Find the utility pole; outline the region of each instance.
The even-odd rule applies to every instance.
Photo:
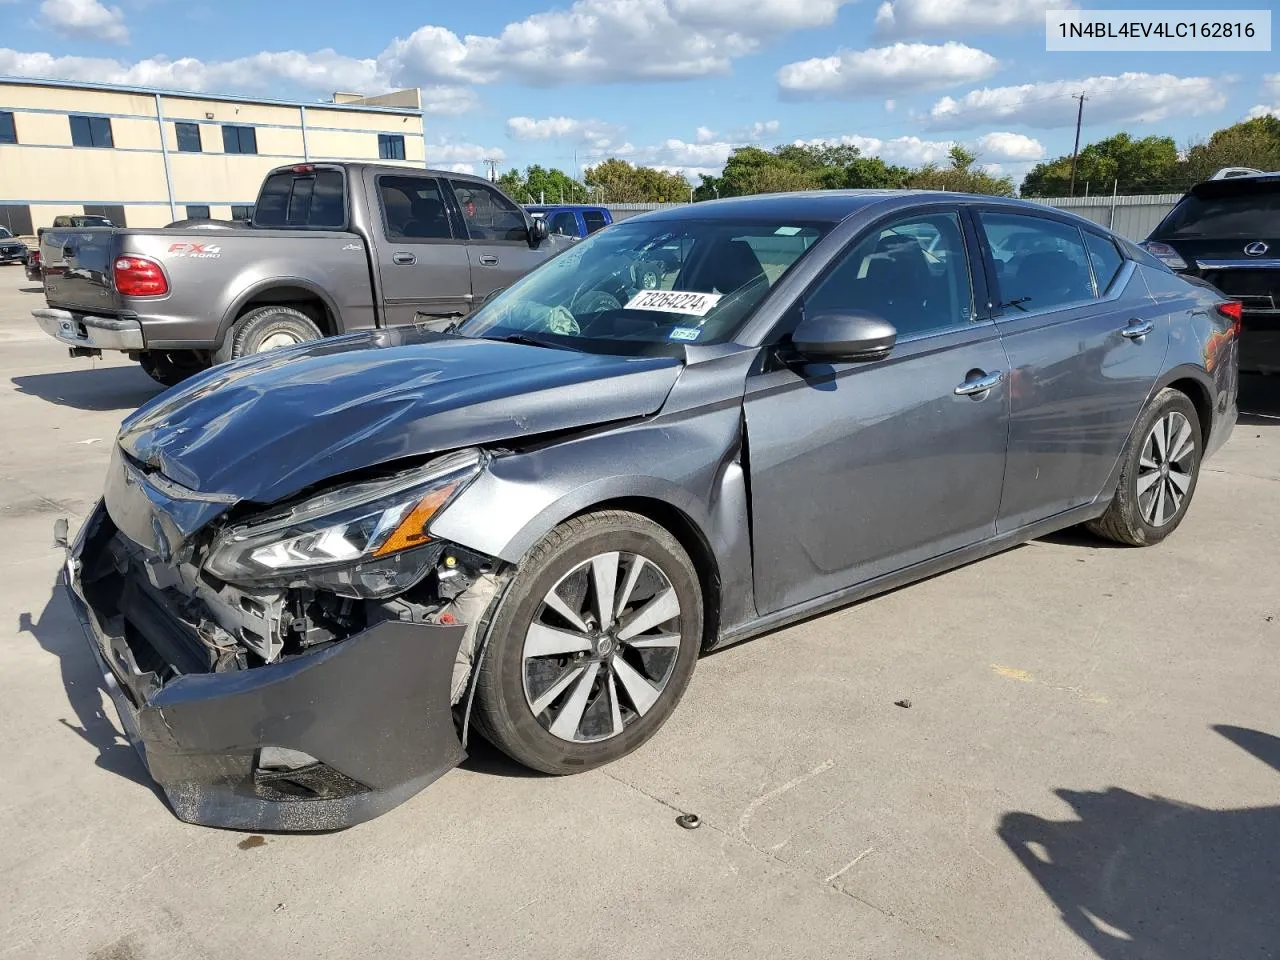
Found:
[[[497,178],[497,168],[499,161],[495,158],[487,158],[483,161],[488,167],[488,179],[492,182],[496,182]]]
[[[1075,143],[1072,156],[1070,186],[1070,196],[1074,197],[1074,189],[1076,176],[1080,137],[1082,122],[1083,106],[1088,97],[1083,93],[1071,96],[1079,101],[1075,138]]]

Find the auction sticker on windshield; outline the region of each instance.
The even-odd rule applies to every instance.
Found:
[[[641,310],[703,317],[721,300],[722,294],[653,290],[646,290],[638,293],[624,306],[624,310]]]

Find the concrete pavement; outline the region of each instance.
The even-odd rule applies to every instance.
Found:
[[[1166,544],[1147,550],[1116,549],[1081,536],[1060,535],[705,658],[670,725],[639,753],[608,768],[565,780],[529,775],[482,746],[468,763],[389,815],[341,834],[255,837],[180,824],[150,788],[142,765],[120,737],[71,611],[54,588],[61,554],[50,545],[54,518],[81,519],[95,500],[119,419],[159,389],[125,360],[71,360],[28,316],[42,298],[16,267],[0,270],[0,681],[0,957],[132,960],[245,957],[579,957],[1118,958],[1280,957],[1280,713],[1280,548],[1280,384],[1250,383],[1236,436],[1204,472],[1188,520]],[[677,828],[679,811],[699,813],[701,830]]]

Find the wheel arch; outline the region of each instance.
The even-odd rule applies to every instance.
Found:
[[[218,340],[224,339],[232,325],[248,311],[262,306],[275,305],[288,306],[307,314],[320,329],[323,336],[331,336],[340,332],[340,313],[331,296],[317,284],[304,278],[292,277],[272,277],[254,283],[239,293],[229,308],[225,311],[219,327]]]
[[[1208,450],[1210,438],[1214,424],[1214,387],[1209,375],[1202,369],[1190,364],[1183,364],[1171,369],[1159,378],[1151,395],[1153,399],[1163,388],[1172,388],[1186,395],[1196,410],[1200,425],[1202,450]]]

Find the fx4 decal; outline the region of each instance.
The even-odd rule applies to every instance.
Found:
[[[174,243],[169,246],[167,253],[171,256],[181,258],[216,259],[220,257],[221,249],[219,245],[206,243]]]

